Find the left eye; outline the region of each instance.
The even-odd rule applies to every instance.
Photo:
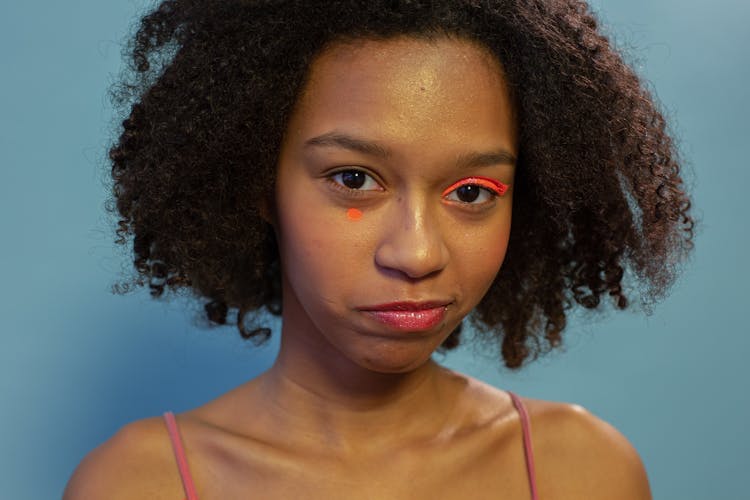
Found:
[[[457,201],[462,203],[477,204],[481,204],[490,201],[498,195],[488,189],[475,184],[465,184],[458,187],[449,193],[446,198],[451,201]]]
[[[382,190],[378,183],[371,176],[360,170],[345,170],[332,174],[329,178],[334,182],[339,185],[349,189],[359,191]]]

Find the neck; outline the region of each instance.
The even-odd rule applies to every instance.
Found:
[[[373,452],[403,443],[431,439],[445,431],[455,395],[454,386],[445,383],[452,378],[449,371],[441,367],[431,359],[416,369],[403,373],[378,373],[360,367],[341,357],[336,361],[317,352],[313,355],[304,356],[305,350],[293,350],[282,336],[282,347],[274,366],[258,379],[260,393],[265,400],[270,424],[292,441],[331,451],[349,454]]]

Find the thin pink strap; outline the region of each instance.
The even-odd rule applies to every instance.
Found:
[[[538,500],[536,484],[534,461],[531,439],[531,435],[530,420],[527,411],[520,398],[511,391],[507,391],[513,401],[513,403],[519,414],[521,421],[526,462],[531,492],[532,500]]]
[[[179,431],[175,417],[173,413],[169,411],[163,414],[167,427],[179,470],[184,489],[187,496],[187,500],[198,500],[198,498],[191,474],[190,473],[186,457],[184,451]]]

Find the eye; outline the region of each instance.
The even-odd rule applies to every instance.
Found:
[[[489,190],[472,184],[465,184],[453,190],[446,199],[453,201],[458,201],[464,203],[473,203],[478,200],[480,201],[476,204],[480,204],[491,200],[497,195]]]
[[[493,179],[478,177],[473,177],[460,180],[449,187],[442,193],[446,200],[453,201],[465,204],[478,205],[482,205],[493,201],[496,197],[501,196],[507,191],[509,186]]]
[[[384,189],[370,175],[361,170],[353,169],[337,171],[326,178],[338,189],[352,192],[363,191],[381,191]]]

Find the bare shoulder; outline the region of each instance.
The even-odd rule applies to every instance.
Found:
[[[155,417],[133,422],[124,426],[113,436],[86,456],[71,476],[63,496],[64,500],[103,498],[115,500],[129,498],[178,498],[182,490],[165,425],[161,418]]]
[[[537,465],[537,480],[540,497],[557,499],[578,498],[605,498],[613,500],[625,499],[632,500],[651,499],[650,489],[646,472],[638,453],[625,436],[610,424],[579,405],[523,398],[524,403],[528,410],[531,422],[534,454]]]

